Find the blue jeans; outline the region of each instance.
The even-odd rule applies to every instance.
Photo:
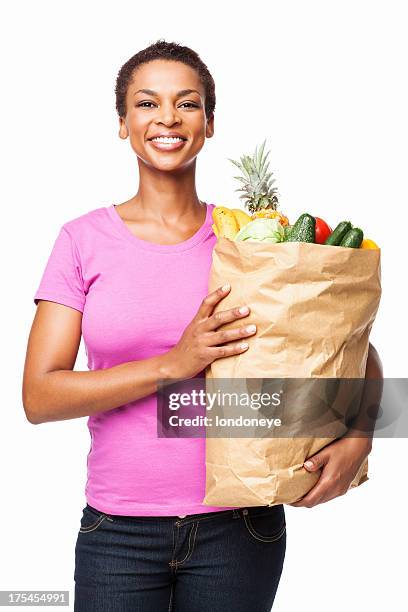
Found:
[[[157,517],[108,515],[86,504],[84,509],[75,549],[75,612],[269,612],[272,607],[282,570],[286,547],[286,528],[283,505],[251,507],[188,515],[184,518],[173,516]]]

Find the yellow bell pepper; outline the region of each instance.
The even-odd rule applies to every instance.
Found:
[[[373,240],[365,238],[362,242],[360,246],[360,248],[365,249],[379,249],[379,247]]]

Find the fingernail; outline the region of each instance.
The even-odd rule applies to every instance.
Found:
[[[304,461],[304,466],[308,468],[312,468],[313,466],[313,462],[311,461],[306,461],[305,463]]]
[[[243,306],[239,308],[239,312],[242,314],[245,314],[249,312],[248,306]]]
[[[230,284],[228,283],[222,286],[222,290],[226,292],[227,291],[230,289]]]
[[[246,327],[246,332],[250,333],[256,331],[256,325],[253,324]]]
[[[245,349],[249,347],[249,344],[245,342],[244,342],[242,343],[241,344],[241,349]]]

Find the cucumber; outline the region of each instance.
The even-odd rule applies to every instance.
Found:
[[[284,226],[284,241],[287,241],[288,239],[293,226],[291,225],[286,225],[288,226]]]
[[[348,221],[341,221],[336,227],[326,240],[324,244],[329,245],[338,246],[344,237],[352,228],[352,224]]]
[[[288,242],[302,242],[315,243],[315,227],[316,221],[314,217],[309,214],[305,213],[298,218],[296,222],[292,227],[286,240]]]
[[[363,232],[360,228],[355,227],[347,232],[347,233],[342,240],[339,246],[346,247],[359,248],[362,242],[364,237]]]

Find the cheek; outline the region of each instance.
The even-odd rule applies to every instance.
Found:
[[[190,126],[190,130],[194,137],[194,148],[200,148],[204,145],[206,137],[206,128],[205,124],[201,121],[197,121],[195,124]]]
[[[128,125],[130,134],[133,140],[138,140],[143,139],[148,129],[150,121],[147,116],[147,114],[143,115],[144,114],[136,111],[131,113]]]
[[[148,128],[148,124],[145,120],[139,119],[133,121],[130,127],[130,132],[134,140],[140,140],[144,138],[147,132]]]
[[[205,144],[206,137],[205,135],[205,131],[200,133],[194,138],[194,142],[192,148],[192,152],[195,157],[203,148]]]
[[[150,148],[148,144],[145,140],[146,136],[148,133],[148,127],[145,122],[139,120],[138,122],[134,121],[132,123],[129,127],[129,138],[131,146],[134,152],[141,154],[146,152],[146,148]]]

